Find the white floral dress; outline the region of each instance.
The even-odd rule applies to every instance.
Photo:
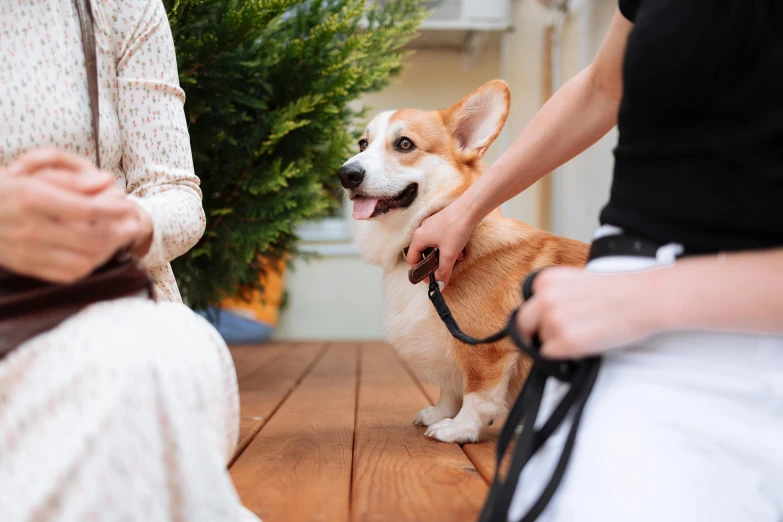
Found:
[[[159,302],[130,298],[92,305],[49,332],[31,340],[0,360],[0,522],[161,521],[214,522],[258,519],[242,507],[225,466],[237,442],[239,406],[235,371],[226,344],[209,324],[182,304],[169,262],[192,247],[204,231],[204,218],[198,179],[194,174],[171,33],[161,0],[92,0],[98,50],[101,127],[100,143],[103,165],[151,216],[155,227],[152,246],[143,260],[154,274]],[[53,145],[93,158],[95,144],[91,136],[89,102],[78,17],[72,0],[0,0],[0,165],[5,165],[28,149]]]

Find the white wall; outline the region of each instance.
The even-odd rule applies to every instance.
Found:
[[[553,233],[589,242],[598,224],[598,215],[608,199],[614,162],[613,152],[617,139],[616,129],[612,131],[595,145],[558,170],[553,187],[558,204],[555,209]],[[563,83],[585,68],[594,57],[601,44],[617,6],[616,0],[592,0],[581,3],[581,7],[568,15],[564,28],[562,43],[563,52],[561,72]]]
[[[507,126],[511,143],[518,137],[541,106],[543,91],[543,68],[545,28],[551,19],[546,10],[533,0],[517,0],[512,5],[513,31],[506,35],[505,45],[508,53],[506,77],[512,92],[511,109]],[[538,226],[539,216],[540,193],[538,185],[534,185],[508,202],[507,215],[526,222],[534,226]]]

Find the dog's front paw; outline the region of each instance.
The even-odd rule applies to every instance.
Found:
[[[458,417],[454,419],[446,418],[432,425],[425,431],[425,435],[441,442],[454,443],[467,443],[478,442],[479,438],[479,430],[471,423],[462,422]]]
[[[449,417],[449,412],[446,412],[443,408],[439,408],[436,404],[436,406],[431,406],[418,412],[413,424],[428,427]]]

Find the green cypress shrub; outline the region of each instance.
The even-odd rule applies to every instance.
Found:
[[[216,303],[224,296],[236,295],[241,289],[258,288],[259,275],[274,261],[296,253],[295,227],[303,221],[326,215],[338,205],[335,174],[341,164],[356,151],[357,130],[365,125],[363,110],[356,110],[351,103],[366,93],[383,89],[400,70],[408,51],[403,48],[414,36],[426,13],[422,0],[389,0],[372,4],[357,0],[164,0],[175,41],[181,85],[187,96],[184,112],[188,121],[196,173],[201,179],[208,225],[203,239],[188,253],[172,263],[186,303],[198,309]]]

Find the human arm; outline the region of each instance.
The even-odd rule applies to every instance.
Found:
[[[421,252],[428,247],[437,247],[440,252],[440,265],[435,278],[447,284],[454,263],[476,225],[491,211],[530,186],[546,174],[578,155],[600,139],[616,124],[622,89],[622,62],[628,33],[633,25],[618,11],[615,15],[604,41],[593,63],[566,83],[537,113],[522,133],[492,166],[454,202],[445,209],[423,221],[421,227],[415,232],[407,258],[409,264],[413,265],[421,259]]]
[[[639,341],[656,333],[684,330],[699,330],[759,334],[783,334],[783,248],[762,251],[733,253],[682,259],[672,267],[636,273],[612,274],[591,274],[579,269],[555,267],[544,270],[534,282],[534,297],[521,307],[516,326],[527,340],[535,331],[543,342],[542,353],[553,358],[577,358],[599,353],[630,343]]]
[[[150,268],[164,265],[192,248],[203,234],[205,223],[200,182],[194,172],[188,132],[183,109],[185,95],[179,84],[173,39],[164,8],[159,0],[132,0],[116,4],[112,18],[118,89],[118,109],[123,148],[122,167],[125,172],[129,196],[142,211],[142,220],[148,220],[143,234],[136,239],[135,251]]]

